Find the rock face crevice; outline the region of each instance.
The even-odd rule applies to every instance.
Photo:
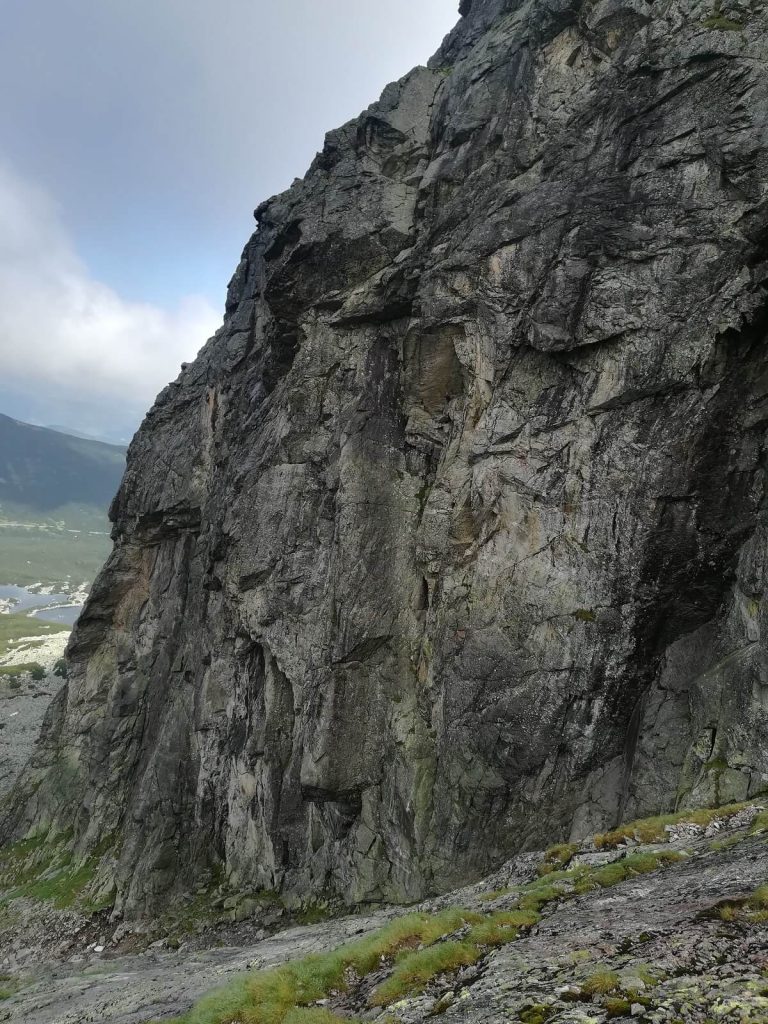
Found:
[[[72,830],[82,851],[114,837],[118,908],[132,914],[218,865],[236,881],[299,897],[330,893],[349,901],[416,900],[487,873],[512,853],[675,805],[747,797],[768,783],[765,648],[765,430],[767,421],[768,27],[761,3],[733,10],[742,30],[711,28],[708,3],[629,0],[474,1],[434,59],[391,86],[360,118],[330,133],[306,177],[256,210],[257,226],[230,285],[223,328],[160,397],[131,445],[125,479],[112,509],[115,546],[72,639],[72,673],[5,819],[7,835],[46,825]]]

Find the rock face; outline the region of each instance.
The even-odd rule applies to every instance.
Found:
[[[115,842],[118,908],[133,913],[212,866],[286,895],[335,894],[347,901],[413,900],[480,876],[515,852],[673,806],[747,797],[768,783],[765,439],[768,416],[768,19],[761,5],[714,11],[707,0],[473,0],[435,58],[391,87],[358,119],[331,133],[304,180],[256,210],[258,225],[230,285],[224,327],[158,400],[130,448],[127,473],[113,508],[115,546],[70,645],[71,678],[54,707],[5,825],[6,835],[45,825],[73,830],[80,851]]]

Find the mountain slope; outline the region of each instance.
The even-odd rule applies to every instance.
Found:
[[[70,678],[2,825],[6,837],[51,827],[71,837],[77,854],[100,850],[99,892],[115,892],[117,914],[136,915],[213,871],[293,900],[334,897],[348,902],[413,901],[484,875],[513,854],[664,809],[751,797],[768,779],[765,437],[768,400],[768,13],[686,0],[474,0],[436,58],[392,86],[359,118],[330,133],[306,177],[256,210],[258,226],[231,281],[224,327],[159,398],[130,448],[126,475],[114,508],[116,547],[72,636]]]
[[[0,414],[0,508],[13,510],[26,509],[31,516],[46,517],[67,505],[92,506],[101,510],[107,509],[118,488],[125,466],[125,448],[67,435],[55,430],[26,424]]]
[[[53,429],[37,427],[0,414],[0,584],[45,584],[67,592],[93,580],[105,561],[111,548],[107,510],[118,488],[125,467],[125,448],[63,434]]]
[[[45,1024],[144,1024],[163,1021],[176,1024],[226,1024],[241,1020],[335,1024],[374,1020],[381,1024],[422,1024],[439,1019],[458,1024],[602,1024],[614,1020],[700,1024],[722,1019],[764,1024],[768,1010],[768,981],[766,974],[768,848],[764,834],[754,834],[754,809],[715,817],[709,826],[681,823],[653,844],[595,851],[593,844],[516,857],[483,882],[416,908],[367,910],[364,914],[281,931],[266,938],[255,921],[251,929],[207,930],[202,919],[187,918],[191,930],[155,943],[150,955],[131,955],[138,939],[103,921],[89,925],[70,910],[68,921],[57,922],[53,911],[25,904],[25,941],[9,948],[7,983],[22,990],[0,1005],[0,1020]],[[344,971],[345,959],[358,967]]]

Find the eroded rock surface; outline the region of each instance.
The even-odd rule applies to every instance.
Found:
[[[585,860],[580,855],[557,877],[563,896],[546,904],[539,923],[518,938],[490,951],[469,967],[433,976],[423,989],[384,1008],[368,1005],[373,985],[394,968],[391,962],[347,992],[337,991],[321,1002],[338,1019],[375,1021],[381,1024],[425,1024],[436,1016],[463,1024],[598,1024],[619,1019],[661,1024],[682,1021],[699,1024],[721,1019],[763,1022],[768,1015],[768,924],[765,913],[730,917],[722,908],[750,898],[768,876],[768,847],[765,834],[752,835],[733,817],[710,828],[670,834],[670,843],[612,849],[600,855],[615,865],[662,850],[680,860],[605,887],[606,881],[580,896],[566,895]],[[245,971],[277,967],[370,935],[407,910],[386,910],[283,931],[261,941],[205,949],[188,942],[175,952],[159,944],[138,955],[120,954],[112,941],[96,947],[84,929],[79,951],[56,963],[31,958],[22,966],[0,956],[0,970],[11,966],[20,991],[0,1005],[0,1021],[34,1024],[143,1024],[182,1014],[207,991],[246,976]],[[493,876],[415,908],[429,915],[453,906],[487,914],[514,908],[542,862],[543,854],[523,854],[506,863]],[[716,833],[722,838],[714,842],[704,833]]]
[[[232,976],[250,969],[262,969],[323,951],[365,934],[386,921],[386,914],[373,917],[346,919],[317,926],[290,929],[254,945],[240,948],[224,947],[192,951],[187,948],[177,951],[159,948],[131,956],[102,955],[89,948],[66,964],[50,964],[28,971],[22,978],[23,989],[16,997],[0,1003],[0,1021],[23,1021],[29,1024],[142,1024],[187,1010],[194,1001],[210,989],[226,983]]]
[[[330,133],[305,179],[256,210],[258,225],[230,285],[224,327],[160,397],[131,446],[126,477],[113,507],[115,549],[79,621],[69,653],[71,672],[4,826],[7,835],[46,825],[73,832],[80,853],[111,842],[118,911],[133,915],[217,865],[232,879],[293,895],[334,894],[346,901],[416,900],[488,873],[513,853],[662,809],[748,797],[768,782],[764,438],[768,408],[768,194],[768,22],[762,2],[713,9],[708,0],[473,0],[435,58],[391,87],[358,119]]]

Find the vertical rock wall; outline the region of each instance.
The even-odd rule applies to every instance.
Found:
[[[765,431],[767,419],[768,24],[761,4],[718,13],[696,0],[474,0],[431,64],[410,73],[356,120],[331,133],[304,180],[256,210],[258,225],[230,285],[224,327],[158,400],[131,446],[125,480],[113,507],[116,544],[71,642],[72,673],[5,822],[6,834],[49,824],[73,829],[80,850],[112,838],[119,853],[118,906],[131,913],[218,863],[235,881],[296,894],[333,893],[347,900],[410,900],[482,874],[512,852],[678,804],[744,797],[768,783],[765,654]],[[722,30],[726,14],[744,27]]]

